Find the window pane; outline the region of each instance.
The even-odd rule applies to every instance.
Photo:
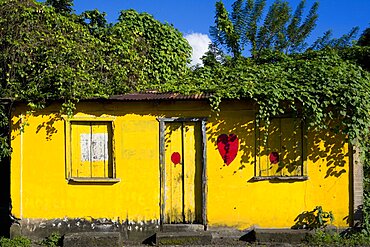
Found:
[[[271,176],[277,175],[281,175],[281,169],[279,165],[281,161],[281,124],[280,119],[272,119],[272,120],[269,127],[269,132],[267,142],[267,151],[266,155],[267,163],[269,174]]]
[[[78,121],[72,121],[71,126],[71,177],[97,177],[101,178],[106,177],[113,177],[112,152],[112,135],[111,122],[100,122]]]
[[[111,133],[110,128],[110,123],[103,122],[93,123],[91,126],[92,130],[91,145],[91,149],[92,177],[109,177],[109,172],[110,154],[109,156],[110,150],[110,141],[111,137],[108,135]]]
[[[266,130],[264,127],[260,128],[259,137],[259,150],[258,154],[259,166],[259,176],[298,176],[303,175],[302,172],[303,160],[302,156],[303,149],[302,124],[300,119],[296,118],[275,118],[272,119],[269,127],[267,136],[265,136]],[[264,142],[264,138],[267,138]]]
[[[89,122],[73,122],[71,125],[71,177],[91,177],[90,160],[90,144],[91,128]]]
[[[291,118],[287,119],[281,119],[281,145],[282,167],[283,167],[282,171],[282,175],[294,176],[301,175],[302,169],[301,170],[302,164],[302,131],[301,124],[299,119],[294,119]]]

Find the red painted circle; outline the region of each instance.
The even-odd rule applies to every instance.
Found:
[[[176,164],[180,164],[181,160],[181,157],[179,153],[178,152],[174,152],[171,156],[171,160],[176,166]]]

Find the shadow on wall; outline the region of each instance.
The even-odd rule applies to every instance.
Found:
[[[295,124],[288,123],[294,118],[276,118],[278,121],[273,120],[268,130],[268,135],[264,134],[263,126],[256,130],[254,114],[248,113],[248,116],[238,115],[232,118],[223,118],[223,116],[216,117],[212,128],[208,128],[206,132],[207,138],[220,156],[220,169],[224,169],[229,165],[233,167],[233,175],[246,168],[246,164],[254,167],[256,176],[299,176],[304,174],[306,168],[302,166],[303,161],[307,159],[315,163],[317,162],[319,166],[315,168],[325,172],[325,178],[332,177],[338,177],[347,172],[345,168],[346,160],[348,153],[344,153],[343,147],[347,140],[343,134],[333,131],[335,124],[330,124],[333,128],[325,130],[311,131],[308,136],[303,127],[300,132],[295,129]],[[53,110],[53,116],[48,115],[51,111],[46,109],[36,113],[35,116],[42,116],[46,120],[37,126],[36,133],[40,133],[45,129],[46,136],[46,140],[51,140],[53,136],[59,130],[53,125],[62,119],[60,112]],[[13,129],[18,129],[27,128],[27,118],[23,122],[19,121],[12,124]],[[158,111],[149,109],[148,110],[139,112],[140,115],[158,115]],[[83,112],[99,117],[96,112]],[[240,157],[238,164],[235,164],[236,160],[235,157]],[[122,114],[135,113],[131,110]],[[307,138],[307,144],[304,145],[304,138]],[[100,113],[103,114],[102,108]],[[322,162],[318,162],[321,158]]]
[[[307,144],[304,134],[303,122],[300,118],[286,117],[278,117],[272,118],[268,128],[262,125],[256,130],[256,145],[258,164],[258,176],[301,176],[305,175],[305,168],[303,167],[303,163],[306,158],[306,153],[305,151]]]
[[[339,178],[343,174],[347,172],[345,168],[346,162],[349,156],[348,151],[346,153],[343,148],[348,141],[345,135],[340,132],[334,128],[334,122],[329,125],[333,127],[330,129],[317,131],[313,131],[311,136],[308,141],[310,145],[308,147],[308,159],[314,162],[318,162],[321,158],[323,162],[320,162],[319,167],[315,167],[321,171],[326,171],[325,178],[332,177]],[[322,145],[319,143],[322,142]]]
[[[323,228],[330,224],[334,221],[334,217],[331,211],[329,212],[324,211],[321,206],[317,206],[311,211],[305,211],[298,215],[294,221],[295,221],[295,225],[294,225],[290,228],[295,229],[316,229]]]
[[[364,227],[364,218],[363,205],[359,205],[354,211],[354,213],[347,216],[343,218],[343,222],[344,221],[349,225],[354,228],[361,229]],[[352,206],[350,206],[350,212],[352,212]]]
[[[38,133],[43,129],[45,129],[46,135],[46,140],[48,140],[48,141],[52,139],[53,134],[55,134],[59,131],[55,128],[54,123],[63,119],[59,113],[49,117],[51,116],[45,117],[48,118],[47,121],[46,121],[41,124],[37,126],[37,130],[36,133]]]
[[[207,129],[207,138],[213,145],[214,149],[218,151],[220,156],[220,169],[225,169],[228,165],[232,166],[234,175],[239,171],[245,169],[247,165],[254,167],[255,171],[255,176],[300,176],[307,175],[306,167],[303,165],[305,160],[318,164],[313,168],[324,172],[324,178],[333,177],[339,178],[343,174],[347,172],[345,166],[348,161],[348,151],[343,148],[348,141],[344,135],[334,131],[334,128],[315,131],[311,129],[308,134],[304,124],[300,118],[285,117],[273,118],[267,131],[263,126],[256,129],[254,120],[250,116],[238,117],[244,121],[238,121],[219,118],[216,118],[213,128]],[[238,166],[231,164],[230,159],[234,159],[238,155],[240,158]],[[232,152],[238,144],[237,154]]]
[[[43,116],[41,117],[46,119],[44,121],[36,127],[36,132],[37,134],[44,129],[46,134],[45,138],[48,141],[52,140],[52,136],[58,132],[58,129],[53,125],[58,121],[62,120],[62,115],[58,112],[52,112],[53,114],[52,116],[48,115],[45,115],[48,113],[42,112],[38,113],[35,113],[34,116]],[[23,119],[19,118],[15,123],[12,119],[12,130],[15,130],[26,131],[28,125],[29,125],[27,116],[22,118]],[[15,136],[14,137],[13,135],[12,140],[14,140]]]

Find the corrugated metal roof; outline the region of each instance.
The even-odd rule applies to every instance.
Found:
[[[197,94],[185,95],[178,93],[131,93],[133,94],[115,95],[110,97],[109,100],[126,101],[142,101],[163,100],[196,100],[207,99],[212,95],[208,93]]]
[[[178,93],[168,93],[148,92],[144,92],[142,93],[134,93],[118,95],[114,95],[108,98],[94,98],[82,99],[79,101],[136,101],[141,101],[172,100],[202,100],[210,98],[212,94],[210,93],[201,93],[197,94],[185,95]],[[0,98],[0,102],[4,104],[4,103],[17,102],[23,102],[21,101],[8,98]],[[57,102],[62,101],[62,99],[58,100],[53,100]],[[22,103],[27,103],[26,101]]]

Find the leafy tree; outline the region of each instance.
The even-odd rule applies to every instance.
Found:
[[[231,19],[230,21],[229,15],[223,3],[219,1],[220,2],[216,2],[216,13],[215,22],[216,26],[211,28],[210,32],[214,39],[215,43],[221,45],[225,45],[228,51],[232,53],[234,57],[239,57],[241,54],[242,47],[240,43],[241,34],[241,30],[239,30],[237,25],[239,21],[234,19],[235,25]],[[232,16],[236,19],[236,14]]]
[[[332,31],[330,30],[327,31],[313,43],[309,49],[314,50],[318,50],[323,49],[328,47],[333,48],[340,49],[352,46],[354,38],[355,38],[359,30],[359,27],[353,27],[348,33],[343,35],[339,38],[333,38],[332,35]]]
[[[271,49],[275,50],[278,49],[282,49],[284,44],[281,40],[285,39],[285,34],[284,34],[287,23],[290,18],[290,8],[288,2],[277,0],[272,5],[266,15],[263,25],[260,29],[257,36],[257,43],[256,41],[257,46],[256,49],[258,53],[263,49]]]
[[[148,86],[153,87],[160,86],[162,82],[170,80],[176,80],[176,78],[188,72],[188,64],[191,54],[191,48],[180,32],[171,25],[167,24],[163,24],[156,20],[150,15],[146,13],[139,13],[134,10],[125,10],[120,13],[118,21],[111,29],[110,39],[111,51],[119,55],[125,52],[129,57],[127,58],[129,62],[124,64],[129,68],[129,83],[134,84],[140,88]]]
[[[105,96],[115,93],[123,93],[132,90],[139,90],[150,82],[159,86],[161,81],[174,80],[188,71],[187,63],[191,53],[191,48],[180,32],[170,25],[161,23],[148,14],[140,14],[133,10],[123,11],[117,24],[109,25],[105,19],[104,14],[96,10],[83,12],[82,17],[72,14],[67,16],[58,12],[53,8],[47,7],[30,0],[5,0],[0,3],[0,45],[2,52],[0,56],[0,82],[2,86],[0,90],[1,96],[36,102],[45,102],[52,99],[65,99],[66,103],[80,99],[98,95]]]
[[[332,32],[330,29],[323,34],[323,36],[317,38],[315,42],[313,43],[309,49],[314,50],[320,50],[326,47],[331,47],[332,37]]]
[[[46,0],[45,3],[47,5],[54,7],[57,12],[62,13],[71,13],[73,9],[72,10],[73,4],[73,0]]]
[[[2,52],[0,56],[0,65],[1,97],[9,97],[31,101],[44,102],[51,99],[63,98],[67,101],[90,96],[104,89],[104,85],[96,82],[104,82],[103,78],[108,75],[104,73],[106,65],[102,51],[103,45],[101,41],[91,36],[86,28],[74,20],[78,18],[58,14],[53,8],[45,7],[30,0],[20,1],[11,0],[0,2],[0,45]]]
[[[302,17],[305,6],[305,1],[301,1],[298,6],[293,15],[291,21],[286,30],[286,38],[285,42],[287,43],[285,46],[288,52],[298,52],[303,50],[306,46],[305,40],[310,34],[316,26],[316,22],[318,18],[318,14],[317,13],[319,5],[318,2],[315,2],[310,9],[308,14],[302,23]]]
[[[117,24],[108,23],[105,18],[106,13],[100,13],[98,10],[86,11],[81,14],[82,23],[87,27],[92,35],[100,39],[105,45],[104,52],[108,57],[112,68],[118,68],[111,71],[119,71],[125,69],[127,78],[126,83],[129,87],[138,90],[145,88],[150,83],[151,88],[160,87],[161,82],[168,80],[176,80],[176,78],[188,72],[187,64],[191,54],[191,48],[187,41],[183,38],[182,34],[171,25],[167,24],[163,24],[156,20],[150,15],[146,13],[141,14],[132,9],[121,11]],[[114,93],[121,93],[122,74],[118,73],[111,80],[114,86],[111,87]]]
[[[370,46],[370,28],[368,28],[364,30],[360,37],[358,41],[358,45],[361,46]]]
[[[303,16],[305,5],[305,0],[301,0],[293,15],[290,7],[287,1],[277,0],[271,5],[264,19],[262,26],[258,26],[264,12],[266,0],[237,0],[233,3],[231,15],[228,13],[222,1],[216,2],[216,7],[215,26],[210,27],[210,33],[216,45],[225,47],[227,51],[231,53],[234,58],[240,57],[246,46],[250,46],[250,53],[255,57],[265,49],[281,51],[288,53],[292,53],[300,51],[306,46],[305,41],[316,25],[317,18],[318,2],[313,4],[305,18]]]
[[[208,51],[203,55],[201,59],[203,63],[204,66],[208,66],[213,67],[221,64],[225,64],[226,60],[227,59],[225,55],[215,44],[211,43],[208,47]]]
[[[101,37],[106,34],[107,28],[111,27],[105,17],[106,13],[105,12],[101,13],[96,9],[92,10],[84,11],[80,16],[83,22],[83,24],[87,26],[91,34],[98,37]]]

